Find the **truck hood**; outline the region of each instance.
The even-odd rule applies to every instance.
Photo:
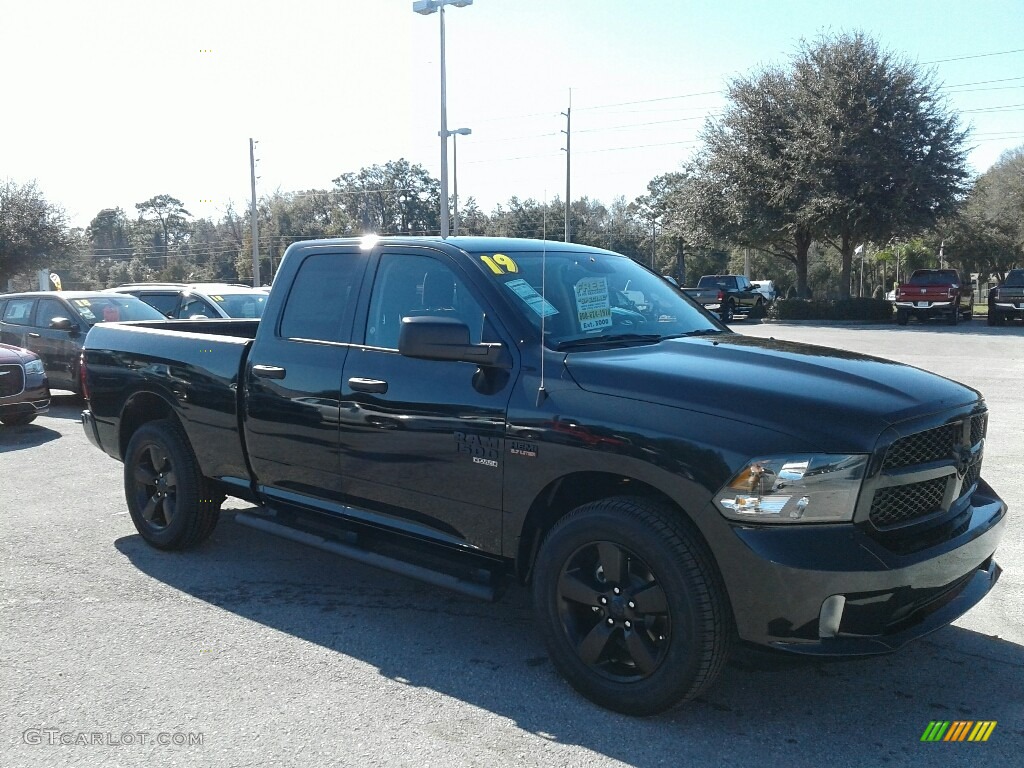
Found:
[[[981,394],[967,386],[906,365],[841,350],[724,333],[716,338],[669,339],[654,345],[609,350],[568,353],[564,363],[573,379],[583,390],[690,410],[786,433],[826,451],[870,451],[885,428],[905,420],[939,412],[977,401]]]

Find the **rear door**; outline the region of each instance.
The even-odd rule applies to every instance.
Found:
[[[431,250],[389,245],[380,249],[362,337],[347,359],[342,384],[341,411],[341,467],[352,502],[389,516],[392,524],[454,543],[467,543],[492,551],[500,551],[505,419],[515,372],[485,377],[474,363],[413,359],[397,352],[401,319],[422,316],[457,318],[469,326],[471,342],[503,340],[485,310],[486,305],[468,277],[448,255]]]
[[[328,248],[295,255],[301,260],[283,303],[263,320],[246,365],[245,438],[253,472],[263,494],[283,502],[316,506],[319,499],[342,501],[344,487],[339,468],[339,406],[342,370],[349,351],[355,307],[369,255],[356,246]]]
[[[28,336],[31,329],[32,316],[35,308],[36,299],[27,297],[12,298],[7,301],[0,319],[0,342],[26,348],[28,347]]]

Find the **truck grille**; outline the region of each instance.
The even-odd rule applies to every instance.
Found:
[[[953,453],[962,433],[962,426],[958,424],[949,424],[902,438],[894,442],[887,450],[883,464],[883,470],[901,468],[949,458]]]
[[[906,436],[894,441],[886,450],[882,463],[882,474],[908,475],[907,481],[878,488],[871,498],[869,518],[875,528],[882,531],[898,528],[948,511],[953,504],[946,499],[961,498],[972,490],[980,479],[982,463],[981,443],[986,434],[988,414],[984,411],[958,421]],[[922,480],[913,474],[919,470],[934,471],[943,464],[949,468],[944,475]]]
[[[0,397],[6,397],[19,394],[24,390],[24,371],[21,365],[13,364],[0,365]]]
[[[945,492],[947,478],[942,477],[922,482],[884,488],[877,492],[873,498],[870,515],[871,521],[878,527],[883,528],[903,523],[939,511]]]

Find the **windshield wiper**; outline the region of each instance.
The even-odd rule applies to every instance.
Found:
[[[650,343],[659,341],[666,337],[659,334],[616,334],[593,336],[563,341],[557,344],[555,349],[559,351],[575,348],[625,343]]]

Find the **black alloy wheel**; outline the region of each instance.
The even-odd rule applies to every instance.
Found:
[[[149,544],[162,549],[177,549],[190,546],[208,537],[216,525],[223,496],[214,493],[201,473],[186,435],[175,421],[154,421],[141,426],[132,437],[125,456],[124,473],[125,495],[130,514],[138,532]]]
[[[540,627],[554,666],[578,692],[604,707],[633,715],[651,715],[700,695],[717,677],[728,655],[735,631],[725,589],[709,549],[682,512],[656,500],[633,497],[614,497],[585,504],[558,521],[545,538],[533,567],[533,596]]]

